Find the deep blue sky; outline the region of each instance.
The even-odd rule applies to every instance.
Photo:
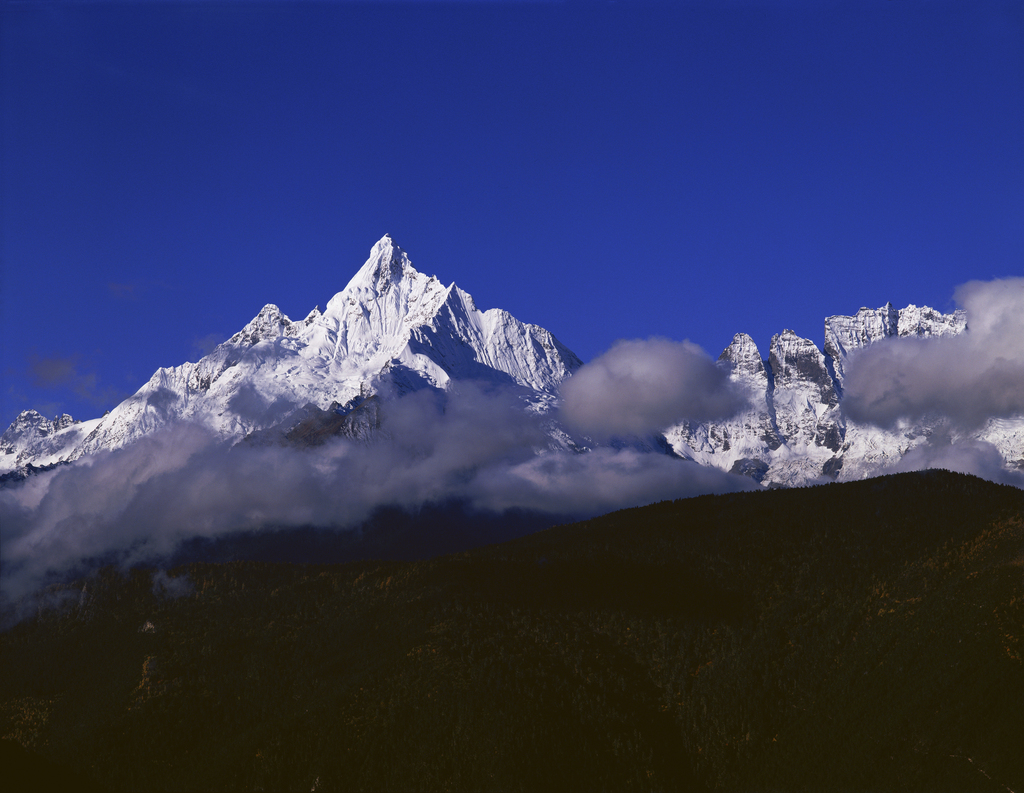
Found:
[[[228,337],[271,301],[297,319],[344,287],[378,237],[389,231],[421,270],[469,290],[481,308],[498,307],[549,329],[587,361],[621,337],[690,338],[715,356],[741,330],[752,334],[766,356],[770,336],[788,326],[821,344],[823,317],[869,305],[919,303],[947,310],[959,282],[1024,273],[1024,3],[965,1],[570,3],[8,3],[0,4],[2,124],[2,426],[27,407],[93,418],[142,385],[156,368],[198,359],[204,346]]]

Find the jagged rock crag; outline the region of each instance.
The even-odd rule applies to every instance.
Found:
[[[754,341],[745,334],[737,334],[718,360],[731,369],[733,380],[747,391],[752,409],[727,421],[701,424],[685,422],[666,431],[665,435],[676,454],[698,462],[753,477],[764,484],[780,486],[807,484],[817,481],[857,479],[883,472],[916,445],[925,442],[933,427],[910,423],[888,430],[856,423],[843,414],[842,403],[847,361],[851,352],[889,337],[953,336],[967,330],[967,314],[959,310],[949,314],[913,305],[897,310],[889,303],[878,309],[861,308],[854,316],[830,316],[824,322],[824,353],[811,341],[786,330],[772,338],[768,358],[763,361]],[[1009,466],[1024,454],[1024,420],[992,421],[977,436],[996,445]]]

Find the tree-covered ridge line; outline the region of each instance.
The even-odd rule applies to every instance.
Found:
[[[107,570],[66,589],[72,596],[0,636],[0,736],[80,770],[110,789],[736,789],[1022,789],[1024,702],[1024,492],[958,474],[928,472],[798,490],[702,497],[628,510],[465,553],[416,562],[363,561],[340,565],[192,564],[161,574]]]

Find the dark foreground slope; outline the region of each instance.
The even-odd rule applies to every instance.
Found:
[[[419,562],[358,562],[331,567],[245,563],[190,565],[153,585],[150,572],[104,573],[77,585],[72,599],[0,635],[0,735],[114,789],[813,789],[1024,790],[1024,566],[1024,493],[969,477],[933,471],[810,489],[705,497],[625,511],[460,555]]]

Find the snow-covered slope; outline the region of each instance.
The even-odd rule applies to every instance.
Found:
[[[69,426],[70,416],[58,420],[56,425],[31,411],[21,414],[4,436],[0,448],[0,473],[22,466],[72,460],[103,449],[118,449],[163,426],[183,420],[200,424],[227,438],[238,438],[274,426],[304,405],[324,410],[342,408],[371,393],[398,394],[428,386],[446,390],[452,382],[471,380],[502,384],[518,390],[526,408],[544,412],[556,401],[558,384],[581,365],[580,360],[545,329],[521,322],[499,308],[481,312],[467,292],[416,271],[406,253],[386,234],[372,249],[368,259],[343,290],[330,299],[323,314],[316,308],[303,321],[293,322],[274,305],[266,305],[250,323],[200,361],[158,370],[142,388],[99,420]]]

